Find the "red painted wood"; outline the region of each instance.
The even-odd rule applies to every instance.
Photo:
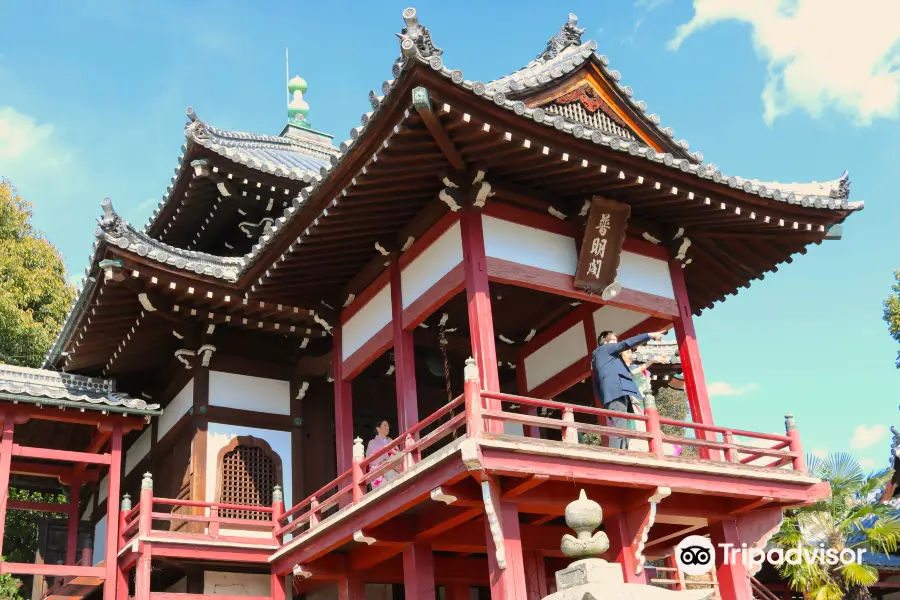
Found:
[[[0,418],[2,418],[2,429],[0,429],[0,543],[2,543],[5,529],[7,507],[8,505],[9,484],[12,460],[13,441],[15,421],[11,413],[0,413]],[[0,563],[0,568],[3,568],[4,563]]]
[[[114,583],[116,579],[118,546],[119,535],[118,530],[120,507],[122,459],[122,443],[123,431],[121,427],[114,425],[110,440],[108,484],[107,513],[107,525],[104,562],[105,578],[108,584],[104,586],[103,600],[116,600],[116,587]]]
[[[446,600],[470,600],[470,585],[463,583],[453,583],[445,586],[445,596]]]
[[[656,316],[675,316],[677,312],[676,302],[672,299],[625,288],[616,296],[615,300],[603,303],[598,295],[593,295],[575,288],[573,276],[567,274],[513,262],[504,259],[489,257],[487,261],[487,269],[490,280],[533,289],[571,298],[598,305],[603,304],[619,307]]]
[[[78,512],[80,497],[81,481],[76,477],[71,482],[69,487],[68,518],[67,527],[66,564],[76,564],[79,516]]]
[[[618,563],[623,568],[623,574],[626,583],[645,584],[647,583],[645,574],[635,575],[637,564],[633,551],[637,532],[634,521],[627,512],[623,512],[604,518],[605,530],[610,543],[610,551],[613,561]]]
[[[742,547],[736,520],[730,519],[709,524],[710,540],[716,548],[715,564],[720,596],[724,600],[753,600],[747,571],[741,559],[731,560],[722,549],[722,544],[732,544],[737,548]],[[728,557],[728,564],[725,564]]]
[[[790,439],[790,449],[795,455],[792,462],[794,470],[807,474],[807,466],[801,443],[799,430],[795,429],[788,430],[787,434]]]
[[[673,259],[670,263],[670,271],[678,309],[678,317],[675,323],[675,328],[685,385],[685,389],[693,422],[709,425],[714,424],[707,388],[695,332],[692,312],[681,263]],[[707,432],[698,432],[699,439],[714,440],[714,436]],[[710,456],[710,450],[700,449],[701,456]]]
[[[542,600],[545,596],[549,595],[547,577],[547,572],[543,555],[539,552],[533,551],[525,552],[523,556],[527,581],[527,586],[528,600]]]
[[[401,254],[399,260],[401,269],[404,268],[413,261],[425,251],[459,220],[459,214],[452,212],[446,214],[433,225],[417,240],[413,244],[407,251]]]
[[[102,579],[105,577],[105,567],[101,566],[92,567],[88,566],[44,564],[18,563],[0,562],[0,574],[52,576],[56,577],[71,576],[75,576],[94,577]]]
[[[17,461],[11,461],[11,473],[16,474],[71,480],[73,474],[76,467]],[[91,469],[84,472],[84,481],[97,481],[99,478],[96,470]]]
[[[398,431],[405,431],[412,428],[418,421],[418,410],[415,366],[413,350],[413,333],[403,328],[403,304],[400,265],[393,259],[389,268],[391,289],[392,320],[394,347],[394,357],[398,423]]]
[[[84,452],[69,451],[23,446],[14,443],[11,450],[13,456],[18,456],[28,458],[39,458],[67,462],[110,465],[110,454],[92,454]]]
[[[147,543],[143,543],[141,553],[138,557],[135,569],[134,584],[134,600],[151,600],[150,588],[152,569],[151,565],[152,561],[151,557],[152,553],[151,545]],[[157,600],[167,600],[165,598]],[[103,591],[105,596],[106,590]]]
[[[365,600],[365,585],[361,577],[351,576],[340,579],[337,584],[338,596],[338,600]]]
[[[465,288],[465,280],[464,265],[460,263],[443,276],[430,288],[410,304],[403,312],[403,328],[410,329],[416,327],[453,297]]]
[[[590,360],[586,357],[569,366],[528,392],[529,396],[548,399],[554,397],[577,383],[590,377]]]
[[[351,380],[345,376],[344,365],[340,359],[342,355],[342,324],[333,329],[333,356],[337,358],[333,361],[334,377],[334,402],[337,472],[342,473],[350,469],[353,438],[352,405],[352,387]]]
[[[172,593],[163,592],[153,592],[148,594],[149,600],[210,600],[210,598],[215,598],[215,600],[277,600],[277,598],[271,598],[267,596],[223,595],[213,595],[215,596],[200,594]]]
[[[411,544],[403,549],[403,580],[406,600],[436,600],[435,587],[434,557],[430,544],[420,542]]]
[[[623,244],[623,251],[632,253],[668,262],[670,258],[667,249],[663,246],[654,244],[643,239],[631,237],[626,237]]]
[[[497,202],[487,202],[482,212],[486,215],[528,227],[577,239],[583,234],[584,227],[572,222],[558,219],[547,213],[538,213],[522,208]]]
[[[275,574],[270,574],[270,590],[271,600],[286,600],[286,578],[287,577]]]
[[[73,510],[72,503],[61,504],[42,502],[34,502],[15,500],[9,500],[7,506],[7,510],[33,510],[43,512],[71,514]]]
[[[341,311],[340,319],[340,323],[343,324],[349,320],[363,308],[389,283],[390,277],[388,270],[385,270],[367,287],[356,297],[352,303]]]
[[[487,550],[491,595],[492,600],[528,600],[525,576],[525,570],[519,524],[519,516],[516,504],[499,501],[499,488],[494,484],[490,482],[492,499],[497,509],[502,531],[506,565],[506,569],[500,569],[497,560],[495,543],[487,519],[484,526],[487,543]]]
[[[494,391],[499,390],[499,380],[488,278],[488,269],[484,241],[481,213],[473,209],[464,209],[461,219],[461,226],[470,336],[474,357],[478,368],[482,389]]]
[[[351,381],[380,356],[393,344],[393,324],[389,322],[377,333],[343,361],[342,374],[345,380]]]

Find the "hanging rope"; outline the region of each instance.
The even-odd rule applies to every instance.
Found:
[[[445,384],[447,395],[447,402],[449,403],[453,400],[451,382],[449,363],[447,353],[448,341],[446,335],[445,327],[447,319],[443,318],[439,325],[439,344],[442,356],[444,369]]]

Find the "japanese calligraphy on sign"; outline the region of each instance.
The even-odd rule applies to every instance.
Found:
[[[593,197],[584,236],[580,251],[575,279],[575,287],[600,293],[615,280],[619,264],[619,258],[625,238],[626,229],[631,209],[629,205],[597,197]]]

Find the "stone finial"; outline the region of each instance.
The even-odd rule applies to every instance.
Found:
[[[365,456],[365,451],[362,438],[356,437],[354,441],[352,452],[352,456],[353,460],[362,460]]]
[[[537,58],[544,61],[552,59],[568,47],[581,45],[581,37],[585,29],[577,27],[578,17],[574,14],[570,13],[566,22],[555,35],[548,40],[546,49]]]
[[[471,357],[465,360],[464,377],[465,381],[479,381],[479,371],[474,359]]]
[[[427,59],[442,54],[442,50],[434,46],[430,32],[422,25],[418,22],[417,13],[415,8],[406,8],[402,14],[405,26],[397,36],[401,41],[401,52],[404,57],[413,58],[417,55]]]
[[[796,423],[792,414],[789,413],[785,415],[785,427],[787,434],[797,429]]]
[[[146,472],[143,477],[141,484],[141,490],[153,490],[153,481],[151,472]]]
[[[609,542],[605,532],[592,533],[602,524],[602,509],[599,504],[588,499],[582,488],[578,499],[570,503],[565,510],[565,518],[567,526],[577,533],[577,537],[567,534],[562,537],[561,548],[564,555],[571,558],[587,558],[604,553],[609,549]]]
[[[273,488],[272,497],[272,502],[284,502],[284,498],[283,491],[281,486],[276,484]]]
[[[133,508],[130,494],[125,493],[122,498],[121,502],[120,507],[121,512],[125,512],[129,511]]]

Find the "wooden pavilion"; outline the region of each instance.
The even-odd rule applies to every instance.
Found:
[[[796,426],[788,418],[785,435],[750,432],[714,424],[692,318],[816,244],[840,237],[841,223],[863,204],[850,202],[848,175],[824,183],[782,184],[724,175],[649,112],[571,16],[536,59],[511,74],[484,84],[448,67],[414,9],[407,9],[392,77],[369,95],[370,108],[339,146],[309,124],[305,80],[291,80],[290,121],[279,137],[217,130],[188,109],[187,138],[170,186],[144,231],[130,225],[105,201],[83,287],[45,366],[91,378],[115,378],[118,388],[161,405],[165,411],[147,428],[124,436],[121,491],[110,483],[81,498],[80,516],[108,534],[101,556],[117,577],[104,580],[103,599],[198,600],[202,597],[413,598],[540,598],[554,590],[564,507],[583,489],[603,507],[609,559],[620,564],[627,582],[681,585],[647,576],[647,559],[670,560],[673,547],[687,535],[707,535],[716,543],[763,544],[781,523],[781,509],[826,497],[828,486],[808,476]],[[679,361],[655,371],[661,379],[680,370],[692,418],[682,423],[659,415],[650,401],[636,429],[614,430],[592,395],[589,355],[603,329],[620,336],[674,329]],[[724,600],[751,598],[751,573],[741,564],[717,564],[715,585]],[[363,444],[385,418],[397,434],[383,451],[365,458]],[[578,444],[579,433],[631,437],[631,451]],[[666,449],[671,443],[698,449],[693,457],[672,456]],[[385,485],[370,485],[389,470],[396,473]],[[662,426],[681,427],[685,435],[667,435]],[[131,496],[118,511],[119,491]]]

